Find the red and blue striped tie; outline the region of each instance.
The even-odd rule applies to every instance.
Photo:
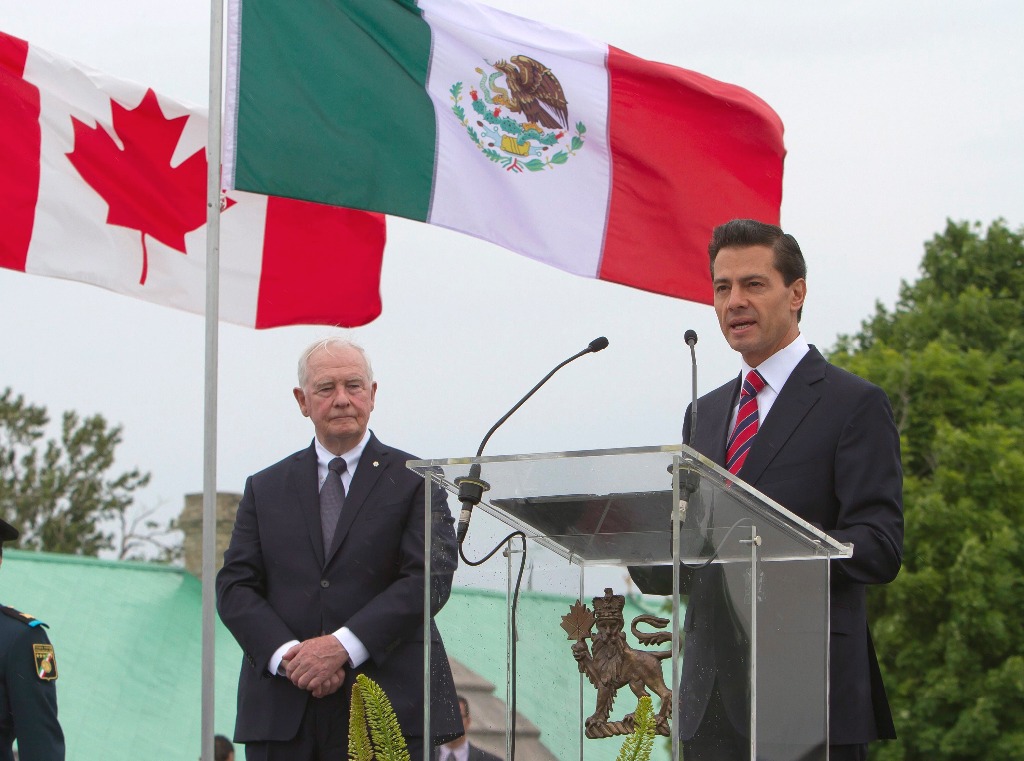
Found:
[[[741,389],[739,409],[735,426],[728,443],[727,450],[726,466],[731,473],[736,474],[740,471],[748,453],[758,429],[759,421],[757,394],[767,385],[764,379],[757,370],[752,370],[747,374]]]

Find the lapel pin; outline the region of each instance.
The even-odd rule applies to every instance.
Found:
[[[377,467],[379,466],[379,462],[378,461],[374,461],[373,463],[373,467]]]

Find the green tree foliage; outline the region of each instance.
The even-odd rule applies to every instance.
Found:
[[[64,412],[58,439],[43,440],[50,422],[46,408],[32,404],[8,388],[0,394],[0,515],[22,533],[17,546],[25,549],[80,555],[98,555],[100,551],[111,550],[123,557],[131,555],[143,539],[137,530],[155,531],[155,524],[144,514],[133,519],[131,512],[135,491],[148,483],[150,475],[135,469],[115,476],[111,474],[116,450],[122,439],[120,426],[110,427],[100,414],[82,418],[75,412]],[[111,524],[120,524],[121,531],[108,530]]]
[[[951,222],[926,245],[919,280],[901,287],[899,301],[891,312],[880,305],[856,336],[840,338],[831,360],[882,386],[890,396],[901,435],[906,523],[904,567],[894,584],[872,589],[869,601],[876,640],[900,738],[872,752],[879,761],[953,761],[1024,758],[1024,530],[1024,243],[1024,227],[1015,231],[999,220],[987,227]]]

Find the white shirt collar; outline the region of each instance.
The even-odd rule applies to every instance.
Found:
[[[354,447],[341,455],[345,459],[347,471],[342,475],[343,484],[347,488],[357,468],[363,452],[372,434],[368,427],[360,442]],[[330,461],[337,456],[328,450],[318,439],[314,438],[315,449],[317,454],[319,480],[321,484],[326,477]]]
[[[776,396],[780,392],[794,369],[809,350],[809,345],[801,333],[788,345],[764,361],[756,368]],[[745,378],[748,372],[753,368],[744,361],[742,365],[742,377]]]
[[[446,752],[451,752],[454,756],[455,761],[468,761],[470,748],[470,743],[467,741],[457,748],[456,749],[452,749],[442,746],[440,755],[441,759],[446,759]]]
[[[809,350],[809,346],[801,333],[791,343],[764,361],[756,368],[765,380],[766,385],[757,396],[760,420],[764,422],[773,406],[776,399],[793,371]],[[739,406],[739,394],[733,407],[730,430],[735,424]],[[742,362],[742,379],[752,368],[746,362]]]

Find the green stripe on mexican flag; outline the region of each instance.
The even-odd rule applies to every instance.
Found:
[[[784,153],[781,121],[768,105],[747,91],[686,70],[642,60],[589,38],[463,0],[312,0],[300,4],[263,0],[229,0],[228,102],[225,129],[225,176],[236,188],[399,215],[470,234],[567,271],[696,301],[711,302],[706,250],[712,227],[737,216],[778,222]]]

